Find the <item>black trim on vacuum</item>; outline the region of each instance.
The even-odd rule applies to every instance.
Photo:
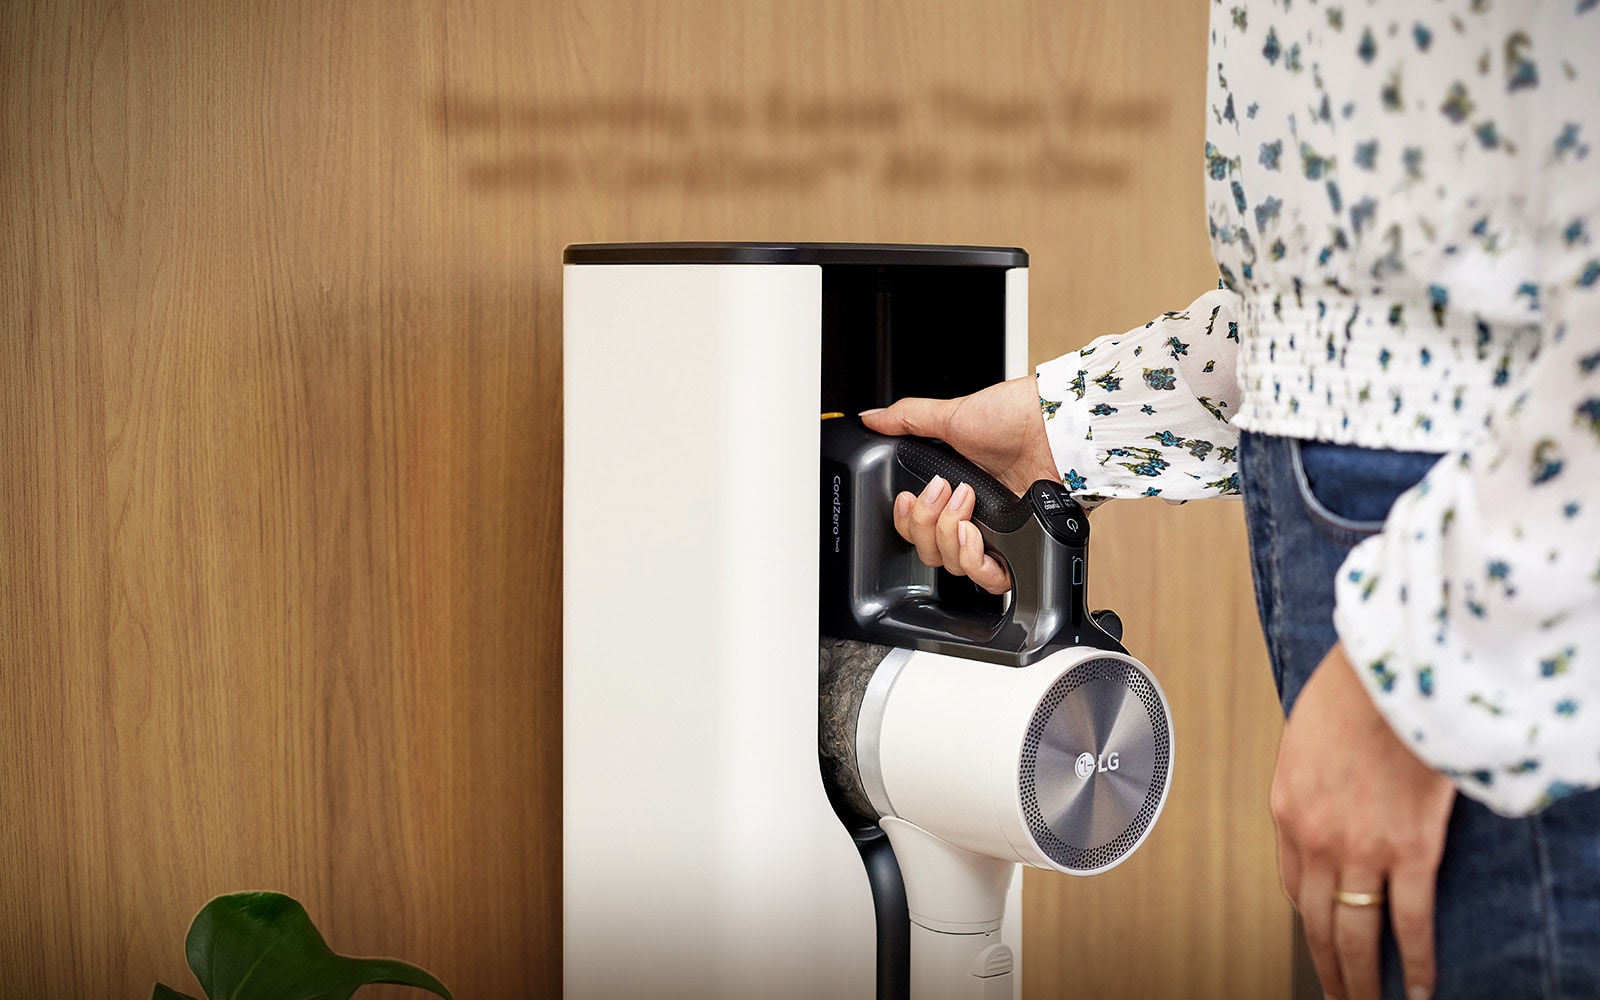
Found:
[[[862,860],[872,896],[876,931],[876,1000],[912,1000],[910,990],[911,940],[909,907],[903,877],[888,836],[878,824],[856,813],[844,800],[825,773],[823,783],[825,792],[841,824],[849,834]]]
[[[666,242],[658,243],[615,243],[573,244],[564,248],[564,264],[766,264],[993,267],[998,268],[1028,267],[1028,253],[1020,248],[946,245],[829,243],[695,242]]]

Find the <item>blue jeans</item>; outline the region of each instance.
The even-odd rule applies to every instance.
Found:
[[[1565,798],[1532,817],[1504,818],[1464,796],[1456,798],[1438,879],[1436,938],[1439,998],[1600,998],[1600,791]],[[1366,449],[1245,433],[1241,437],[1239,460],[1257,602],[1276,684],[1287,715],[1312,671],[1338,639],[1332,624],[1335,573],[1352,546],[1380,529],[1393,501],[1425,474],[1438,456]],[[1402,970],[1393,937],[1384,931],[1385,997],[1404,998]]]

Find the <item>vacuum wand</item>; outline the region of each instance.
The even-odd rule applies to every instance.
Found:
[[[1172,773],[1173,735],[1165,698],[1154,676],[1122,647],[1116,615],[1085,611],[1088,515],[1059,484],[1041,480],[1022,498],[938,443],[875,434],[850,417],[823,423],[818,755],[829,798],[866,864],[878,919],[878,1000],[1011,1000],[1015,986],[1015,957],[1001,939],[1006,897],[1020,863],[1079,876],[1102,872],[1122,862],[1147,838],[1166,800]],[[975,605],[931,568],[893,530],[890,505],[900,489],[918,490],[935,475],[974,486],[974,517],[988,549],[1006,565],[1015,586],[999,608]]]

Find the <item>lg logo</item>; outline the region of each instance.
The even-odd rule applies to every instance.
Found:
[[[1102,773],[1117,770],[1119,766],[1119,756],[1118,752],[1102,753],[1098,759],[1088,752],[1084,752],[1076,758],[1075,769],[1077,776],[1081,779],[1086,779],[1097,770]]]

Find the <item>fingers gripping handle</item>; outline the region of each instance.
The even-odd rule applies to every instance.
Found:
[[[820,626],[825,635],[915,648],[1020,667],[1067,645],[1085,645],[1121,651],[1119,641],[1088,616],[1085,606],[1088,525],[1084,510],[1059,483],[1044,479],[1032,484],[1023,498],[940,442],[877,434],[852,417],[823,420],[821,473]],[[1000,613],[971,604],[964,591],[945,592],[934,574],[895,530],[890,514],[898,491],[919,492],[934,476],[973,487],[975,504],[972,522],[981,529],[985,548],[1008,569],[1014,584],[1010,600]]]
[[[972,488],[975,498],[974,519],[997,531],[1009,533],[1021,527],[1033,513],[1028,500],[1020,499],[998,480],[945,445],[925,439],[907,437],[898,439],[895,458],[904,469],[924,484],[936,476],[941,476],[953,486],[965,482]]]

